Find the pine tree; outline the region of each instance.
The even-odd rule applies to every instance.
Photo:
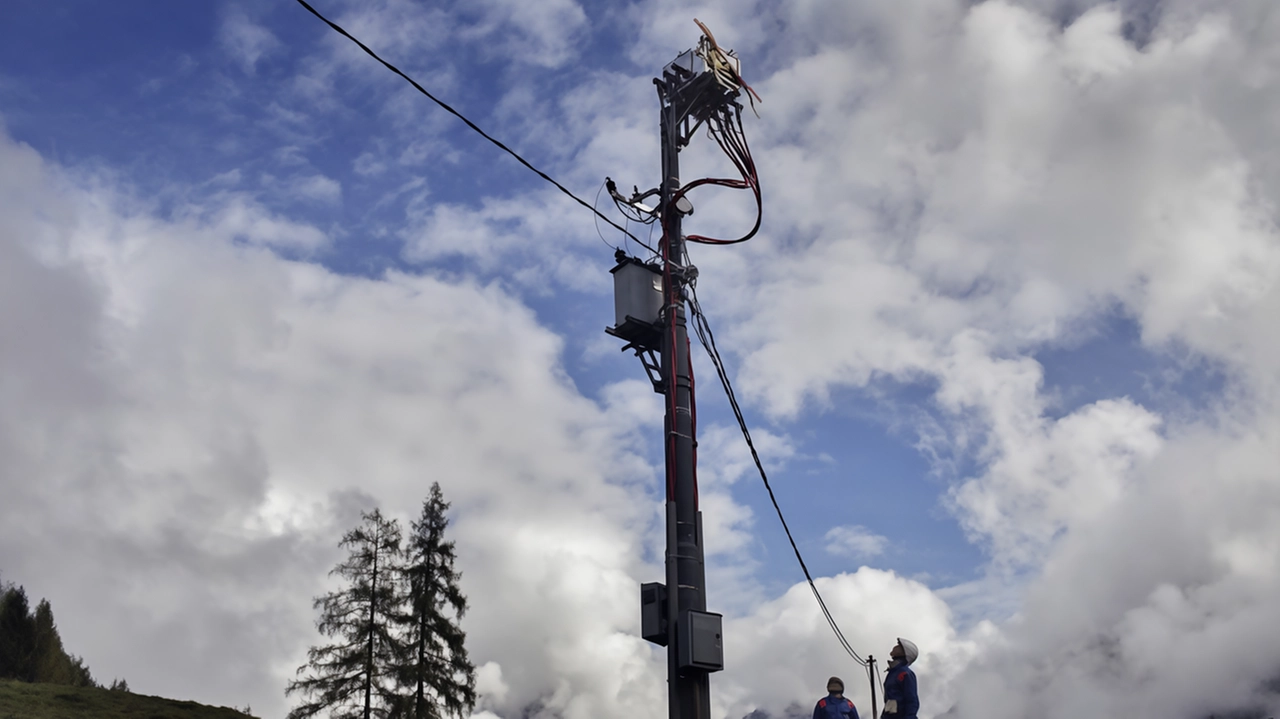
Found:
[[[88,687],[95,688],[100,686],[93,678],[89,668],[85,664],[81,657],[73,655],[68,655],[71,663],[71,678],[70,685],[80,687]]]
[[[330,573],[339,575],[350,585],[316,599],[314,605],[322,614],[317,626],[322,635],[339,638],[337,642],[309,649],[308,664],[298,668],[299,676],[310,670],[309,675],[289,683],[285,694],[301,693],[308,698],[289,713],[289,719],[307,719],[326,709],[333,719],[388,717],[396,703],[393,669],[401,663],[401,650],[393,631],[392,618],[402,613],[403,594],[399,585],[401,557],[401,529],[397,521],[385,519],[377,509],[362,515],[363,525],[345,534],[339,546],[348,549],[349,556]]]
[[[34,618],[35,629],[33,663],[33,681],[42,683],[65,684],[75,684],[76,675],[71,659],[66,653],[55,623],[50,603],[46,599],[42,599],[37,607]]]
[[[30,611],[25,589],[0,579],[0,678],[18,679],[23,681],[89,687],[97,686],[83,660],[66,652],[55,623],[50,603],[42,598],[33,615]]]
[[[27,596],[23,587],[14,588],[9,587],[0,598],[0,678],[16,679],[30,683],[34,679],[35,621],[31,615]]]
[[[450,506],[444,499],[438,483],[433,483],[428,498],[424,501],[419,519],[413,522],[406,550],[405,583],[409,592],[406,612],[397,618],[407,657],[397,675],[403,689],[412,691],[411,697],[404,697],[404,703],[413,710],[408,714],[415,719],[441,719],[442,712],[463,717],[475,704],[475,671],[465,648],[465,634],[451,614],[460,619],[467,609],[466,600],[458,585],[460,574],[454,570],[455,552],[454,543],[443,538],[449,521],[445,513]]]

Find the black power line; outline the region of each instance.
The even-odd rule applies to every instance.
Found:
[[[445,110],[462,120],[467,126],[498,147],[512,156],[523,165],[543,179],[552,184],[562,192],[644,247],[649,247],[625,228],[614,222],[545,173],[534,166],[517,153],[498,140],[492,137],[470,120],[446,103],[436,97],[398,68],[385,60],[339,25],[328,19],[304,0],[297,0],[297,2],[339,34],[347,38],[388,69],[408,82],[421,93]]]
[[[695,332],[711,358],[757,469],[800,566],[825,618],[845,651],[862,667],[869,668],[870,663],[859,655],[844,635],[825,603],[817,587],[788,526],[753,442],[709,325],[703,313],[696,294],[696,286],[691,282],[689,300],[693,315]]]

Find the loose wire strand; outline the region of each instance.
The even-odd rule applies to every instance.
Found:
[[[616,251],[621,251],[618,247],[609,243],[605,238],[600,230],[598,223],[598,212],[597,216],[593,216],[594,226],[601,241],[608,246]],[[596,194],[592,206],[594,210],[598,204],[599,197],[604,188],[604,183],[602,183]]]

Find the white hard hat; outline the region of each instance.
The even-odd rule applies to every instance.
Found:
[[[907,664],[910,665],[916,660],[919,655],[918,647],[912,641],[902,638],[898,638],[898,644],[902,647]]]

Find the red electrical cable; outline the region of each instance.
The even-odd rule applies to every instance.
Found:
[[[667,323],[670,328],[670,336],[668,345],[671,349],[670,356],[663,359],[668,363],[667,390],[669,425],[667,429],[667,493],[668,501],[674,501],[676,480],[674,467],[676,455],[675,438],[676,432],[677,406],[676,393],[677,389],[676,334],[674,314],[675,302],[679,300],[674,296],[670,270],[671,268],[669,235],[664,216],[663,221],[663,234],[660,240],[662,252],[664,280],[664,299],[666,303],[666,311],[670,314]]]
[[[735,244],[747,241],[757,233],[762,221],[762,200],[756,168],[741,128],[741,108],[735,105],[732,119],[727,111],[709,120],[709,132],[740,174],[742,179],[720,178],[704,178],[687,183],[676,192],[669,201],[674,202],[695,188],[708,185],[725,187],[733,189],[751,189],[757,205],[757,218],[752,228],[745,236],[732,240],[728,240],[697,235],[690,235],[685,238],[689,242],[718,245]]]
[[[693,461],[693,483],[695,506],[695,511],[699,510],[699,497],[697,475],[697,419],[696,396],[696,387],[691,348],[691,342],[686,332],[686,352],[688,359],[690,390],[691,430]]]

